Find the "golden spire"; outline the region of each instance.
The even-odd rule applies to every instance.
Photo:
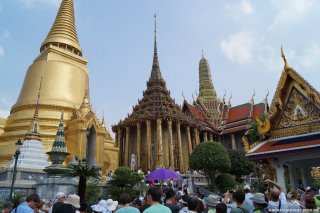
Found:
[[[154,48],[153,63],[152,68],[151,75],[149,80],[152,81],[157,81],[162,80],[163,82],[163,79],[161,75],[159,63],[157,49],[157,35],[156,18],[156,13],[154,16]]]
[[[102,113],[102,117],[101,126],[104,127],[105,127],[104,113],[104,110]]]
[[[35,110],[34,116],[30,124],[29,130],[28,131],[25,136],[25,140],[32,140],[32,139],[36,140],[41,141],[40,135],[38,131],[39,130],[39,126],[38,122],[39,118],[38,119],[39,113],[39,108],[40,96],[42,80],[42,78],[41,76],[37,100]]]
[[[251,99],[252,104],[254,104],[255,90],[255,88]]]
[[[74,6],[74,0],[62,0],[59,10],[54,23],[44,42],[42,43],[41,48],[41,52],[50,44],[63,48],[69,51],[73,52],[78,55],[82,55],[82,51],[78,40],[75,23]]]
[[[291,68],[290,67],[287,61],[284,53],[283,50],[282,45],[281,48],[281,56],[283,59],[285,64],[284,65],[284,70],[287,71]]]

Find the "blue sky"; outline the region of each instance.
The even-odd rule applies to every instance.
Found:
[[[215,89],[221,98],[226,90],[228,99],[232,92],[232,106],[248,102],[256,90],[255,102],[261,102],[269,89],[269,103],[272,98],[283,67],[283,62],[280,56],[280,46],[283,45],[289,64],[318,90],[320,77],[320,31],[318,26],[320,22],[320,1],[312,0],[272,0],[268,1],[252,0],[229,0],[225,1],[211,0],[121,0],[75,0],[76,21],[78,34],[84,57],[89,60],[90,78],[90,94],[92,104],[99,118],[105,110],[105,120],[108,128],[126,116],[141,97],[151,70],[153,51],[153,15],[157,12],[158,40],[158,49],[161,72],[173,97],[179,105],[183,102],[182,92],[188,101],[192,101],[192,96],[198,88],[198,66],[202,49],[210,64]],[[50,29],[56,15],[61,0],[0,0],[0,117],[6,117],[19,94],[27,68],[38,55],[40,46]]]

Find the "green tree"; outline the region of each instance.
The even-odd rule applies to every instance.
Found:
[[[86,202],[86,197],[85,199],[87,183],[88,178],[100,179],[99,169],[87,165],[85,160],[79,160],[77,164],[71,165],[69,165],[69,166],[64,175],[64,176],[71,177],[79,177],[78,190],[78,194],[80,198],[80,202]]]
[[[189,159],[189,166],[191,169],[204,171],[206,176],[211,184],[214,184],[216,175],[220,172],[227,172],[230,170],[231,166],[229,157],[227,151],[223,145],[218,142],[214,142],[210,141],[212,142],[203,142],[196,146],[191,155]]]
[[[87,180],[86,195],[86,199],[89,205],[95,204],[99,202],[101,197],[103,193],[102,187],[99,186],[99,182],[98,179],[94,178],[89,178],[88,182]]]
[[[253,162],[249,161],[250,160],[246,157],[244,152],[239,150],[228,150],[228,154],[230,159],[231,165],[231,167],[230,174],[235,175],[236,179],[236,181],[241,182],[241,176],[245,175],[249,175],[250,173],[254,171],[255,166],[254,166]]]
[[[216,186],[218,186],[218,187],[222,193],[224,193],[228,190],[233,189],[236,184],[236,182],[234,178],[231,174],[225,173],[221,173],[223,174],[220,174],[216,177],[215,182]]]
[[[126,193],[130,195],[130,197],[135,198],[133,197],[138,197],[140,192],[140,181],[143,180],[143,176],[140,174],[136,172],[132,171],[127,167],[120,167],[116,169],[114,174],[111,179],[108,183],[108,192],[112,199],[117,200],[119,200],[120,195],[124,193]]]

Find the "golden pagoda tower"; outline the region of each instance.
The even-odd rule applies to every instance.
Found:
[[[214,88],[212,79],[211,74],[211,72],[208,60],[204,57],[203,50],[202,52],[202,57],[199,63],[199,95],[198,97],[203,104],[206,108],[211,121],[214,127],[219,127],[221,123],[221,112],[220,110],[222,103],[218,97]]]
[[[60,119],[61,112],[64,112],[64,117],[66,128],[66,143],[68,151],[73,156],[77,156],[81,159],[85,158],[89,159],[91,163],[97,162],[104,170],[115,169],[118,165],[117,154],[118,150],[114,145],[114,141],[105,127],[99,120],[90,105],[89,90],[89,72],[86,59],[82,57],[82,50],[79,43],[75,24],[74,5],[74,0],[62,0],[58,13],[52,27],[40,48],[40,53],[33,62],[27,72],[18,98],[16,102],[12,107],[9,117],[5,120],[0,120],[0,167],[4,166],[8,160],[10,160],[15,150],[15,142],[26,134],[35,109],[38,90],[37,86],[42,78],[41,97],[41,101],[39,115],[39,124],[41,128],[42,141],[46,151],[50,150],[56,134],[56,129]]]

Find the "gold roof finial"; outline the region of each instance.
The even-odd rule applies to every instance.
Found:
[[[231,95],[229,98],[228,102],[228,106],[230,109],[231,105],[232,92]]]
[[[223,97],[222,101],[224,105],[225,103],[226,93],[226,89],[225,92],[223,96]]]
[[[291,68],[290,67],[286,59],[282,46],[281,47],[281,56],[283,59],[285,64],[284,65],[284,70],[287,71]]]
[[[202,58],[204,58],[204,50],[202,48]]]
[[[74,0],[62,0],[60,7],[53,25],[46,38],[44,42],[42,43],[41,48],[42,52],[44,50],[46,45],[51,44],[58,46],[62,48],[66,48],[68,46],[75,49],[75,53],[79,53],[79,55],[82,55],[82,50],[79,43],[75,24],[74,4]]]
[[[254,88],[253,94],[251,99],[252,105],[254,103],[255,91],[255,90]]]
[[[101,123],[102,127],[105,127],[104,112],[104,111],[103,109],[102,115],[102,119]]]
[[[183,90],[182,92],[182,96],[185,101],[186,99],[184,95]]]

